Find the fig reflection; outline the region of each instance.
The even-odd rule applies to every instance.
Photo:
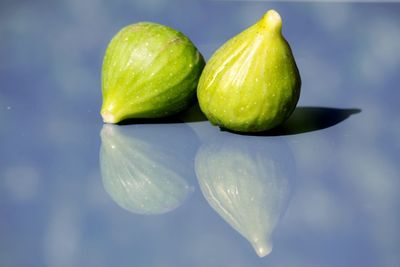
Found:
[[[131,212],[141,214],[161,214],[174,210],[184,202],[193,191],[193,186],[189,184],[189,179],[194,176],[193,167],[193,160],[196,142],[191,139],[196,137],[189,127],[183,127],[176,124],[165,125],[147,124],[122,126],[112,125],[104,125],[101,134],[102,143],[100,153],[100,163],[103,185],[106,191],[119,206]]]
[[[293,159],[288,146],[279,140],[268,140],[264,138],[249,136],[239,136],[228,133],[201,146],[196,156],[195,165],[196,173],[203,195],[214,210],[229,224],[250,242],[258,255],[263,258],[272,251],[272,233],[287,205],[290,188],[290,174],[287,170],[293,169],[286,164],[293,164]]]

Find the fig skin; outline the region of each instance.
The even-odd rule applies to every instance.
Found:
[[[214,136],[210,136],[201,146],[197,152],[195,160],[195,170],[202,194],[210,206],[231,226],[251,243],[255,251],[259,257],[264,257],[272,251],[274,229],[279,223],[288,205],[293,179],[295,164],[292,151],[284,139],[265,139],[261,137],[237,135],[226,132],[217,132]]]
[[[117,204],[124,209],[137,214],[163,214],[171,211],[179,207],[192,195],[194,188],[192,184],[195,177],[193,166],[198,143],[196,135],[189,126],[174,124],[165,124],[119,125],[105,124],[101,131],[100,168],[104,189]]]
[[[182,33],[164,25],[150,22],[141,22],[124,27],[114,36],[108,46],[105,54],[102,69],[102,88],[103,104],[100,112],[105,123],[116,123],[129,118],[157,118],[164,117],[178,113],[188,107],[195,97],[198,80],[205,63],[201,54],[189,39]]]
[[[269,10],[257,23],[242,32],[228,41],[214,53],[204,69],[199,81],[197,95],[201,110],[212,124],[238,132],[257,132],[269,130],[281,124],[293,113],[300,96],[301,79],[290,46],[281,34],[282,22],[280,15],[274,10]]]

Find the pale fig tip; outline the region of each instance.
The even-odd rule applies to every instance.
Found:
[[[114,124],[118,122],[115,118],[115,117],[112,113],[107,110],[101,112],[101,115],[103,119],[104,123],[112,123]]]
[[[272,30],[276,30],[280,31],[282,26],[282,19],[280,15],[276,10],[272,9],[265,13],[262,19],[263,25]]]
[[[105,124],[107,125],[104,125],[101,131],[101,135],[102,137],[105,136],[103,137],[108,136],[112,136],[114,131],[113,128],[113,126],[109,124]]]
[[[256,241],[252,244],[255,251],[259,257],[264,257],[268,255],[272,252],[272,244],[269,242],[262,242],[261,240],[257,240],[259,241]]]

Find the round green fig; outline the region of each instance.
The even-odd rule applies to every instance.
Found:
[[[107,48],[104,58],[102,69],[102,86],[103,104],[100,112],[105,123],[116,123],[129,118],[157,118],[172,115],[181,111],[187,107],[195,97],[196,87],[202,70],[205,64],[204,59],[192,42],[182,33],[163,25],[147,22],[141,22],[124,27],[114,36]]]
[[[172,211],[184,203],[193,192],[192,180],[195,176],[193,168],[194,155],[197,149],[197,139],[191,128],[184,125],[170,124],[165,125],[157,124],[128,125],[124,126],[105,124],[101,131],[100,168],[104,189],[119,206],[131,212],[138,214],[162,214]]]
[[[231,39],[216,51],[204,69],[199,81],[197,95],[201,110],[212,123],[234,131],[247,132],[253,132],[264,131],[275,127],[284,122],[293,112],[297,104],[300,94],[301,81],[299,72],[289,45],[281,34],[282,21],[280,15],[274,10],[269,10],[257,23]]]

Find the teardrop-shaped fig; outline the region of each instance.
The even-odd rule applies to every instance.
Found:
[[[300,95],[301,79],[291,49],[281,32],[282,22],[280,15],[275,10],[270,10],[257,23],[231,39],[218,49],[207,64],[199,80],[197,95],[201,109],[212,123],[234,131],[249,132],[255,132],[267,130],[275,127],[282,123],[289,117],[296,107]]]
[[[217,137],[202,145],[196,155],[195,169],[202,193],[209,204],[223,219],[249,241],[258,255],[263,258],[272,251],[272,234],[286,208],[289,197],[291,177],[293,166],[292,154],[287,144],[278,139],[270,140],[261,139],[253,136],[239,136],[230,134]]]
[[[129,118],[154,118],[168,116],[179,112],[186,108],[194,99],[198,80],[205,63],[202,56],[190,40],[182,33],[163,25],[147,22],[141,22],[124,27],[111,41],[105,53],[102,70],[102,84],[103,104],[100,112],[105,123],[116,123]]]

